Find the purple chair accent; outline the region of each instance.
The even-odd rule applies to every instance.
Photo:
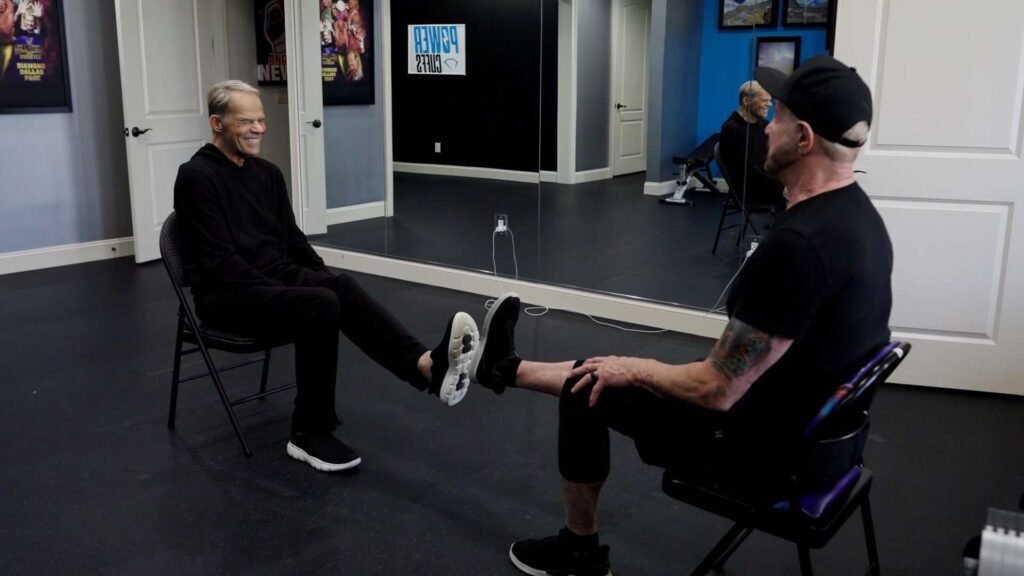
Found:
[[[714,570],[722,570],[726,561],[755,529],[796,543],[802,576],[813,576],[809,550],[823,548],[858,509],[862,517],[869,565],[867,574],[877,576],[880,570],[869,496],[873,478],[871,471],[859,464],[850,468],[827,490],[811,494],[798,493],[802,485],[799,464],[794,463],[785,500],[771,504],[750,495],[759,493],[760,484],[749,485],[743,477],[725,483],[705,478],[695,478],[671,469],[665,471],[662,487],[669,496],[717,515],[733,520],[734,524],[694,570],[690,576],[703,576]],[[875,387],[885,381],[911,350],[910,343],[891,342],[880,347],[850,380],[838,387],[803,431],[800,463],[815,465],[815,448],[835,442],[856,441],[866,435],[868,411]],[[859,459],[860,449],[858,444],[851,448],[853,456]],[[758,478],[749,482],[762,483]]]
[[[800,508],[802,513],[812,519],[820,519],[824,513],[832,509],[834,505],[840,503],[841,499],[847,496],[862,475],[862,467],[854,466],[831,488],[827,491],[811,495],[799,496]],[[784,501],[778,503],[773,506],[776,510],[785,511],[790,510],[790,502]]]

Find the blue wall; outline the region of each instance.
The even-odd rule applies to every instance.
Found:
[[[704,5],[700,74],[699,79],[700,89],[697,131],[698,143],[719,130],[721,123],[737,106],[737,93],[741,84],[752,78],[757,37],[778,36],[801,36],[800,58],[801,62],[814,55],[826,52],[826,28],[789,28],[781,26],[782,2],[778,2],[777,27],[752,30],[719,30],[717,22],[718,0],[704,0]]]

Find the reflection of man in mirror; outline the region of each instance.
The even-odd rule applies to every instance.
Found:
[[[23,0],[17,11],[18,19],[18,27],[23,34],[32,35],[39,35],[41,31],[43,12],[43,7],[40,0]]]
[[[782,206],[784,202],[782,183],[765,173],[764,166],[768,149],[765,131],[772,98],[757,81],[751,80],[742,84],[739,90],[739,106],[723,123],[720,130],[720,153],[724,164],[723,168],[730,179],[729,185],[736,191],[736,197],[746,204],[765,204]]]
[[[558,466],[562,481],[565,524],[554,536],[515,542],[509,552],[512,562],[526,574],[610,575],[609,546],[599,544],[597,517],[598,500],[610,470],[610,429],[633,439],[641,460],[650,465],[669,468],[700,483],[732,478],[753,478],[767,503],[783,500],[792,463],[801,455],[802,432],[828,398],[890,339],[892,246],[881,216],[854,177],[853,163],[866,139],[872,116],[872,94],[857,72],[828,56],[815,56],[789,76],[771,68],[757,68],[755,78],[777,101],[777,113],[768,127],[768,170],[786,186],[789,203],[768,235],[737,272],[727,298],[728,323],[706,359],[684,364],[670,364],[647,358],[609,356],[557,363],[528,361],[517,356],[514,332],[520,305],[515,294],[502,295],[488,313],[481,330],[484,342],[471,370],[477,382],[499,393],[510,386],[559,396]],[[799,462],[810,469],[800,488],[810,495],[832,488],[849,469],[860,464],[867,430],[821,445],[813,460]]]
[[[212,87],[207,98],[212,139],[180,167],[174,187],[174,204],[181,230],[185,269],[191,282],[198,317],[209,325],[270,341],[294,341],[297,391],[287,454],[321,471],[339,471],[359,465],[361,458],[332,433],[340,423],[336,413],[335,394],[340,331],[371,358],[405,382],[440,399],[446,405],[458,404],[468,391],[470,362],[479,343],[474,319],[461,311],[450,317],[440,344],[432,351],[415,338],[384,306],[365,291],[353,277],[328,270],[295,221],[286,184],[280,168],[259,157],[267,123],[258,89],[243,82],[229,79]]]
[[[16,6],[12,0],[0,0],[0,80],[3,80],[6,74],[13,55],[13,48]]]

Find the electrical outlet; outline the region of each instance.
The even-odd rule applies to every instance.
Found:
[[[434,145],[434,152],[438,154],[442,153],[441,152],[441,143],[439,142],[435,142]]]
[[[509,222],[507,214],[495,214],[495,232],[500,235],[504,235],[508,229]]]

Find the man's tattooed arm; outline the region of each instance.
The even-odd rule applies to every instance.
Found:
[[[705,361],[681,365],[669,365],[654,361],[646,361],[638,372],[637,382],[657,395],[680,399],[714,410],[727,411],[746,393],[752,383],[781,357],[788,349],[793,340],[771,335],[755,328],[733,317]]]
[[[733,317],[729,322],[719,340],[711,351],[710,360],[715,369],[725,377],[729,379],[737,378],[745,374],[765,358],[771,350],[771,336]]]

